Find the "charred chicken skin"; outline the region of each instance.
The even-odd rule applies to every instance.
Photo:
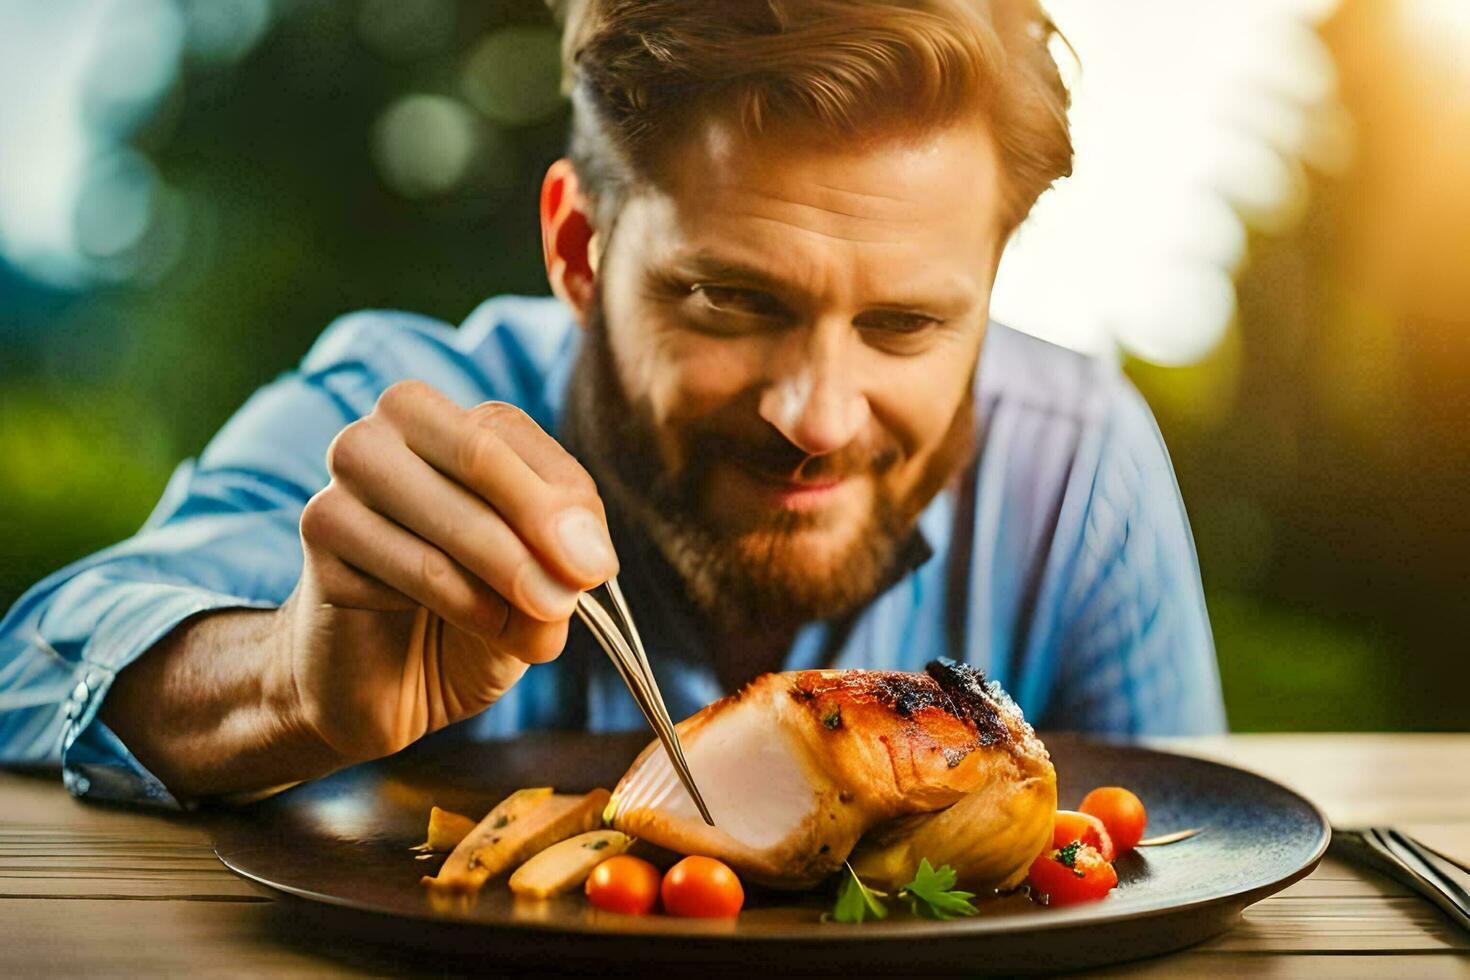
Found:
[[[711,704],[676,726],[692,772],[716,822],[713,828],[704,823],[657,741],[642,751],[614,791],[614,827],[675,852],[719,857],[752,881],[779,888],[808,889],[840,868],[850,854],[861,877],[878,885],[906,882],[921,858],[956,868],[962,885],[975,890],[1013,887],[1051,837],[1056,801],[1055,774],[1047,752],[1011,698],[973,667],[935,660],[921,673],[862,671],[801,671],[761,675],[739,692]]]

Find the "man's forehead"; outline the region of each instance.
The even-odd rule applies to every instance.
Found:
[[[876,134],[862,141],[812,137],[791,125],[752,136],[731,123],[712,117],[660,156],[651,179],[627,203],[642,198],[639,209],[654,220],[655,237],[641,237],[650,255],[672,251],[678,238],[690,248],[721,241],[741,241],[773,254],[814,247],[834,261],[842,254],[856,260],[858,250],[874,263],[994,265],[1003,243],[1004,208],[989,129],[978,119],[921,131]]]
[[[630,223],[644,256],[670,275],[763,285],[772,282],[812,296],[843,288],[892,305],[956,311],[974,306],[987,293],[1001,241],[1000,198],[989,134],[981,125],[965,125],[851,141],[818,140],[790,130],[751,138],[732,125],[713,122],[690,136],[661,160],[665,180],[626,202],[641,215]]]
[[[654,192],[663,191],[685,229],[693,225],[726,222],[774,222],[792,229],[863,244],[906,244],[916,239],[998,233],[1002,205],[995,154],[986,125],[976,118],[928,129],[881,131],[862,138],[840,139],[807,133],[793,123],[750,135],[732,122],[710,116],[663,153]]]

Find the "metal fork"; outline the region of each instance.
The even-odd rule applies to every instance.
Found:
[[[714,827],[714,821],[693,779],[679,739],[654,676],[643,645],[617,580],[613,576],[605,584],[578,595],[577,612],[614,664],[641,711],[659,739],[677,774],[707,824]]]
[[[1389,827],[1370,827],[1350,830],[1333,828],[1333,845],[1348,856],[1373,866],[1418,892],[1439,907],[1460,928],[1470,931],[1470,874],[1422,845],[1411,836]]]

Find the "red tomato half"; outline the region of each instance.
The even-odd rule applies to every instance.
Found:
[[[1121,855],[1133,850],[1144,835],[1147,819],[1145,808],[1137,796],[1122,787],[1099,787],[1086,795],[1079,808],[1082,812],[1099,818],[1106,827],[1117,853]]]
[[[590,902],[599,909],[627,914],[640,915],[650,912],[658,901],[661,877],[658,869],[645,860],[628,855],[618,855],[601,862],[592,872],[586,881],[585,892]]]
[[[1030,868],[1028,879],[1033,890],[1046,897],[1049,905],[1055,907],[1072,905],[1103,899],[1116,885],[1118,880],[1115,868],[1092,846],[1076,844],[1064,848],[1045,851],[1035,859]]]
[[[665,912],[677,916],[703,918],[726,918],[738,915],[743,905],[744,895],[743,888],[736,874],[725,864],[713,858],[701,856],[688,856],[676,863],[664,876],[661,891]]]
[[[1093,815],[1075,811],[1059,810],[1056,814],[1054,830],[1053,848],[1061,848],[1075,841],[1079,841],[1096,849],[1106,861],[1112,861],[1115,856],[1114,844],[1103,822]]]

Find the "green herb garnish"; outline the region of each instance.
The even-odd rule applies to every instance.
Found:
[[[918,916],[940,920],[976,915],[978,910],[969,900],[975,897],[974,893],[954,889],[958,873],[947,864],[935,870],[926,858],[921,861],[914,877],[899,893],[899,897],[907,900],[913,913]]]
[[[826,728],[830,730],[834,730],[840,727],[842,723],[841,709],[839,707],[823,719],[823,723]]]
[[[898,898],[907,901],[914,916],[940,920],[977,915],[978,909],[969,901],[976,896],[971,892],[955,889],[958,873],[947,864],[935,870],[927,859],[922,859],[914,877],[898,894]],[[869,916],[879,920],[887,916],[888,910],[882,899],[888,897],[886,893],[869,888],[862,883],[849,864],[845,864],[846,875],[830,918],[838,922],[861,923]]]
[[[861,923],[869,915],[880,920],[886,917],[888,910],[881,900],[887,894],[866,887],[859,879],[849,864],[844,864],[847,875],[839,891],[836,903],[831,914],[832,920],[845,923]]]
[[[1059,849],[1053,857],[1058,862],[1071,869],[1076,877],[1085,877],[1085,871],[1076,867],[1076,856],[1083,845],[1081,841],[1074,841]]]
[[[599,839],[585,843],[582,846],[587,849],[591,849],[595,851],[605,849],[609,844],[608,840],[604,839]]]

